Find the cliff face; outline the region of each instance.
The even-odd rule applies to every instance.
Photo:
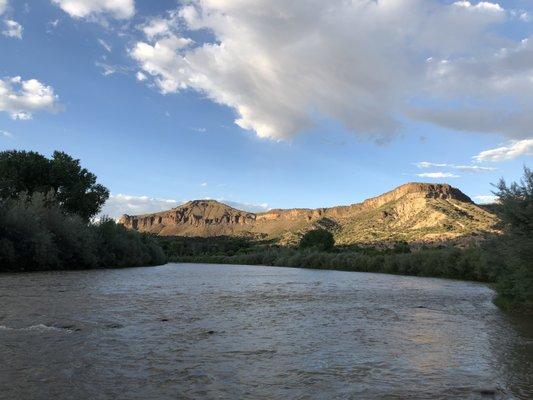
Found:
[[[465,237],[471,237],[493,232],[496,219],[494,215],[474,204],[469,197],[450,185],[442,184],[408,183],[377,197],[366,200],[362,203],[337,207],[313,209],[278,209],[256,214],[239,210],[213,200],[201,200],[191,201],[168,211],[137,216],[123,215],[119,222],[128,228],[160,235],[197,236],[205,237],[226,235],[247,236],[277,239],[281,242],[293,242],[306,231],[318,226],[332,231],[340,244],[367,243],[402,240],[413,242],[430,242]]]

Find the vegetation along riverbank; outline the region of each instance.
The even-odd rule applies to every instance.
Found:
[[[158,244],[151,236],[127,229],[113,220],[105,218],[96,221],[90,220],[97,214],[109,195],[108,189],[96,182],[96,176],[81,166],[79,161],[62,152],[57,152],[49,159],[35,152],[15,151],[0,152],[0,272],[11,271],[29,271],[62,270],[113,267],[124,267],[165,264],[167,258]]]
[[[465,248],[445,244],[435,247],[420,246],[415,248],[405,241],[397,241],[394,246],[359,246],[354,244],[336,243],[331,231],[336,227],[324,224],[308,231],[296,242],[285,244],[268,239],[248,238],[244,236],[191,237],[169,236],[158,236],[126,227],[108,218],[94,219],[109,196],[108,189],[97,183],[96,176],[81,166],[79,161],[62,152],[55,152],[50,159],[34,152],[18,151],[5,151],[0,154],[0,271],[33,271],[159,265],[167,261],[284,266],[386,273],[471,280],[492,283],[498,294],[495,302],[506,309],[521,310],[533,310],[533,175],[526,167],[521,182],[509,184],[502,180],[495,186],[498,202],[491,208],[499,218],[499,234]]]

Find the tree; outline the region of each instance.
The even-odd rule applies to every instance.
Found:
[[[300,248],[312,248],[323,251],[327,251],[333,248],[335,243],[333,235],[328,231],[324,229],[317,229],[306,232],[301,239],[299,244]]]
[[[509,187],[503,179],[495,186],[499,190],[493,193],[499,198],[496,210],[501,220],[504,234],[496,243],[493,249],[491,262],[496,281],[496,288],[499,294],[497,301],[502,305],[511,307],[518,306],[524,306],[528,309],[533,310],[533,172],[525,166],[523,178],[520,183],[512,183]]]
[[[63,152],[55,151],[51,159],[48,159],[39,153],[33,152],[11,150],[0,153],[0,199],[17,199],[23,194],[31,195],[37,192],[46,194],[52,191],[64,212],[76,214],[87,221],[99,212],[109,195],[108,189],[96,182],[97,177],[86,169],[81,167],[80,160],[74,158]]]

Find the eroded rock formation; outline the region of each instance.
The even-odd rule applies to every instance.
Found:
[[[242,235],[273,238],[282,241],[292,241],[304,232],[317,226],[332,230],[338,243],[344,244],[402,240],[413,241],[431,241],[485,234],[495,232],[496,216],[473,203],[470,198],[454,187],[444,184],[408,183],[384,194],[357,204],[327,208],[311,209],[277,209],[262,213],[252,213],[239,210],[213,200],[199,200],[191,201],[165,212],[133,216],[124,214],[119,222],[131,229],[162,235],[199,236]]]

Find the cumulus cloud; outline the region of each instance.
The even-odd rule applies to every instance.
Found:
[[[487,167],[476,165],[460,165],[444,163],[436,163],[423,161],[414,164],[419,168],[442,168],[444,167],[458,170],[464,172],[482,173],[487,172],[492,172],[498,170],[493,167]]]
[[[498,197],[494,195],[476,195],[478,196],[474,196],[474,198],[478,203],[483,204],[489,204],[496,203],[498,199]]]
[[[130,50],[131,55],[163,94],[192,89],[221,104],[233,108],[237,116],[235,122],[242,128],[254,131],[261,137],[284,139],[313,126],[319,118],[333,119],[359,135],[385,140],[400,130],[404,119],[422,120],[462,130],[500,132],[515,138],[524,135],[525,125],[533,123],[533,82],[530,78],[533,68],[533,54],[528,43],[514,43],[497,36],[496,27],[511,19],[511,13],[495,2],[458,1],[449,5],[437,0],[293,0],[193,0],[162,18],[154,18],[141,27],[146,39],[137,42]],[[208,32],[214,39],[198,44],[190,39],[194,31]],[[481,116],[490,116],[490,121],[485,123]],[[425,109],[420,104],[432,104]]]
[[[24,80],[19,76],[0,79],[0,111],[6,112],[14,119],[26,120],[32,118],[32,113],[38,111],[56,111],[58,108],[58,97],[51,86],[48,86],[35,79]]]
[[[102,208],[100,215],[105,215],[114,218],[118,218],[123,214],[128,214],[133,215],[150,213],[168,210],[184,203],[176,200],[170,199],[153,198],[146,196],[136,196],[120,194],[115,195],[111,195]]]
[[[419,177],[426,178],[440,179],[438,178],[457,178],[461,176],[452,173],[446,172],[429,172],[427,173],[423,173],[415,174]]]
[[[487,12],[494,12],[498,13],[504,11],[502,7],[498,4],[489,2],[482,1],[476,4],[473,4],[469,1],[458,1],[452,4],[457,7],[461,7],[469,10]]]
[[[9,37],[13,38],[22,39],[23,27],[17,22],[13,20],[5,20],[4,23],[4,29],[2,32],[3,35]]]
[[[521,156],[533,156],[533,139],[525,139],[518,141],[512,141],[505,145],[500,147],[483,151],[472,158],[477,162],[483,162],[487,161],[494,162],[499,162],[514,159]]]
[[[74,18],[85,18],[105,15],[109,15],[118,19],[127,19],[132,17],[135,12],[135,5],[134,0],[52,0],[52,2],[60,7],[64,11]]]
[[[0,0],[0,15],[1,15],[6,11],[8,3],[8,0]]]

